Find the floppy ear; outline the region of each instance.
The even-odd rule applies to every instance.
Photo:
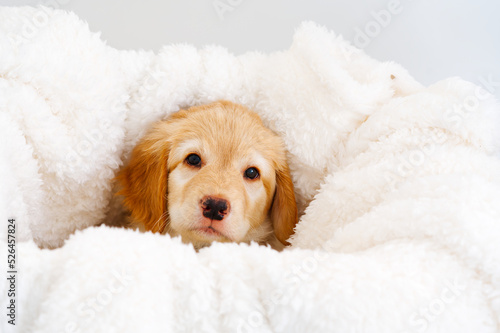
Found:
[[[167,224],[167,183],[168,175],[167,164],[169,149],[167,142],[160,142],[157,133],[153,132],[145,137],[141,141],[133,150],[129,164],[118,174],[116,178],[121,184],[122,188],[116,195],[124,195],[124,204],[131,212],[133,219],[144,224],[146,230],[154,232],[163,232]]]
[[[275,235],[280,242],[285,245],[290,245],[287,241],[294,232],[294,228],[298,220],[298,216],[293,184],[291,178],[289,168],[285,163],[276,170],[276,189],[271,209],[271,218]]]

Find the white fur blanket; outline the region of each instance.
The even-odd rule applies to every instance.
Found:
[[[0,202],[1,332],[212,332],[500,332],[500,109],[493,97],[480,88],[455,77],[424,88],[397,64],[377,62],[339,37],[311,23],[301,25],[289,50],[271,54],[251,53],[235,57],[219,46],[199,50],[187,45],[168,45],[158,53],[113,50],[73,14],[41,8],[0,8]],[[216,244],[199,252],[171,237],[108,227],[91,227],[111,218],[112,178],[137,140],[152,123],[183,107],[212,101],[225,98],[257,110],[267,125],[282,136],[290,152],[290,163],[302,215],[289,249],[280,253],[258,245]],[[16,219],[15,297],[8,296],[11,287],[7,264],[8,219]],[[11,300],[15,299],[15,326],[8,324]],[[44,251],[35,245],[58,248]]]

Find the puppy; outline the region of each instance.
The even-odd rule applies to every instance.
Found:
[[[280,138],[264,126],[259,116],[240,105],[225,101],[179,111],[164,121],[158,122],[144,137],[133,150],[129,164],[118,174],[117,179],[122,187],[118,194],[123,196],[123,203],[130,212],[132,220],[148,231],[180,235],[183,242],[192,243],[197,250],[214,242],[246,242],[255,241],[262,244],[266,243],[279,250],[285,245],[292,234],[298,218],[293,185],[286,159],[286,153]]]

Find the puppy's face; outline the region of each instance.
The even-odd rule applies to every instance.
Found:
[[[209,245],[212,241],[227,242],[269,241],[274,237],[285,245],[297,221],[297,214],[293,190],[282,142],[274,133],[264,127],[259,117],[241,106],[228,102],[219,102],[209,105],[180,111],[165,121],[159,122],[141,141],[133,151],[130,163],[118,176],[123,186],[124,202],[131,212],[133,218],[144,225],[146,230],[168,232],[173,235],[180,235],[185,242],[192,242],[197,248]]]
[[[170,220],[169,228],[172,233],[179,234],[186,240],[195,243],[207,243],[213,241],[238,241],[264,240],[272,231],[270,223],[265,223],[272,201],[276,184],[276,177],[271,156],[267,156],[266,147],[279,145],[272,136],[264,137],[267,133],[260,128],[249,129],[253,124],[252,118],[244,119],[249,115],[242,114],[238,116],[233,113],[228,117],[227,112],[219,108],[215,108],[193,114],[177,124],[174,132],[182,134],[173,140],[168,161],[169,176],[168,181],[168,212]]]

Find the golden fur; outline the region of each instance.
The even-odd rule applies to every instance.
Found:
[[[278,136],[264,126],[259,116],[240,105],[225,101],[214,103],[179,111],[164,121],[158,122],[134,148],[129,164],[116,176],[122,187],[118,194],[123,196],[123,202],[130,212],[134,222],[141,224],[145,230],[181,236],[184,242],[191,242],[197,248],[209,245],[212,241],[229,242],[245,242],[254,241],[271,244],[276,249],[282,248],[293,233],[298,218],[293,186],[282,142]],[[187,158],[192,154],[201,157],[200,165],[193,165],[189,161],[198,161],[196,157]],[[255,179],[248,178],[256,173],[248,168],[255,168],[259,174]]]

